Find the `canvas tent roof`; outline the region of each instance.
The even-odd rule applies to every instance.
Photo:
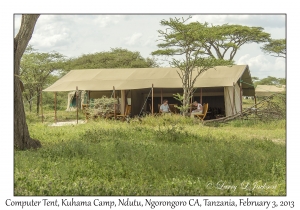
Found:
[[[70,91],[75,90],[77,85],[79,90],[88,90],[92,91],[99,90],[112,90],[114,85],[116,90],[123,90],[136,89],[151,88],[153,83],[154,88],[182,88],[182,82],[177,72],[178,69],[174,68],[129,68],[125,69],[119,68],[121,69],[98,69],[76,70],[72,70],[52,85],[44,90],[45,91],[53,92],[62,91]],[[249,69],[247,65],[235,65],[231,66],[219,66],[210,69],[204,72],[198,77],[194,87],[200,88],[201,87],[221,87],[232,86],[241,78],[244,83],[243,86],[244,95],[254,95],[254,89]]]
[[[274,85],[257,85],[257,87],[255,89],[255,95],[258,96],[269,96],[275,93],[281,93],[285,91],[285,85],[282,85],[281,87]]]

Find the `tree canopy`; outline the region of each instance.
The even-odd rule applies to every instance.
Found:
[[[67,69],[83,69],[116,68],[144,68],[157,67],[158,65],[154,58],[143,58],[139,52],[133,52],[126,49],[118,48],[112,48],[111,51],[107,51],[99,52],[91,54],[84,54],[76,58],[71,58],[68,62]]]
[[[266,44],[261,48],[265,53],[275,57],[279,57],[286,58],[286,39],[270,39],[268,43]]]
[[[286,83],[286,79],[284,78],[278,78],[270,76],[266,77],[268,78],[264,78],[256,81],[254,83],[255,86],[260,85],[285,85]]]
[[[20,69],[20,77],[24,85],[24,91],[23,95],[28,103],[30,107],[30,112],[32,105],[32,99],[37,96],[37,115],[39,112],[39,107],[40,91],[47,85],[51,84],[54,80],[58,78],[58,74],[62,72],[65,65],[65,56],[59,53],[55,52],[45,53],[41,53],[34,49],[30,44],[26,49],[21,60]],[[55,72],[57,74],[51,74]]]
[[[263,32],[264,28],[260,27],[252,27],[240,25],[231,25],[227,24],[214,26],[214,25],[209,26],[206,22],[205,24],[205,30],[207,30],[209,36],[206,37],[206,42],[204,42],[205,54],[209,55],[210,57],[222,59],[228,59],[233,61],[234,57],[239,49],[240,49],[242,45],[246,44],[255,43],[263,43],[269,41],[270,35],[269,33]],[[189,24],[192,26],[199,27],[199,30],[203,30],[203,24],[198,22],[194,22]]]

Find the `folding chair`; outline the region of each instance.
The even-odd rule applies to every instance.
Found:
[[[121,114],[116,116],[117,118],[121,118],[122,121],[125,121],[126,117],[130,115],[131,111],[131,105],[126,105],[125,113],[123,115]]]
[[[208,109],[208,103],[207,103],[203,105],[203,109],[202,113],[196,114],[198,113],[193,113],[194,117],[195,116],[202,121],[203,124],[203,121],[207,113]]]

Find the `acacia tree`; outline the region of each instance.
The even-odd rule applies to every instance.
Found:
[[[200,74],[213,67],[218,65],[231,64],[231,62],[210,57],[204,56],[204,44],[208,41],[208,37],[210,37],[210,32],[206,29],[208,25],[197,22],[197,24],[186,24],[186,21],[192,17],[186,19],[172,18],[168,20],[161,20],[160,25],[168,27],[164,30],[158,30],[161,43],[157,45],[160,49],[152,52],[152,55],[179,56],[179,59],[171,58],[170,65],[179,69],[177,72],[182,81],[183,95],[181,96],[177,93],[177,98],[182,102],[182,106],[180,108],[183,115],[186,115],[194,89],[194,85]]]
[[[24,91],[24,96],[26,100],[29,104],[30,112],[32,105],[32,99],[36,96],[36,110],[37,116],[39,113],[40,97],[40,93],[49,80],[52,75],[50,74],[54,72],[57,73],[61,73],[64,66],[65,57],[61,54],[56,52],[44,53],[40,53],[35,50],[32,46],[28,46],[21,60],[20,71],[20,76],[22,81],[24,85],[25,93]]]
[[[21,90],[19,77],[20,73],[20,64],[21,58],[28,44],[28,43],[32,36],[36,22],[40,15],[22,15],[21,24],[18,34],[14,37],[14,144],[15,148],[22,149],[37,148],[41,146],[41,142],[30,137],[26,121],[24,108]]]
[[[99,52],[91,54],[85,54],[76,58],[71,58],[68,62],[67,69],[83,69],[106,68],[142,68],[157,67],[158,65],[154,58],[143,58],[139,52],[135,52],[120,48],[112,48],[111,51],[107,51]]]
[[[286,57],[286,39],[270,39],[268,43],[264,45],[261,49],[262,49],[264,53],[269,54],[272,56],[277,57],[287,58]]]
[[[270,34],[263,31],[264,29],[261,27],[251,27],[239,25],[232,25],[226,24],[213,26],[215,25],[208,26],[206,23],[209,33],[209,37],[207,37],[207,42],[204,43],[205,53],[206,54],[214,58],[224,59],[227,58],[231,61],[233,61],[235,55],[242,45],[252,43],[257,43],[257,44],[261,43],[268,42],[270,38]],[[195,26],[199,25],[199,29],[202,29],[202,24],[198,22],[194,22],[190,24]]]

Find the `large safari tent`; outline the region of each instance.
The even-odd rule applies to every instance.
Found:
[[[100,98],[104,95],[108,97],[114,97],[118,98],[121,113],[124,113],[126,103],[131,105],[131,116],[139,115],[142,111],[149,111],[153,105],[153,112],[158,112],[158,104],[161,104],[163,99],[168,99],[170,104],[181,104],[175,99],[173,94],[179,93],[183,94],[182,81],[177,73],[178,69],[174,68],[132,68],[124,69],[120,68],[118,69],[96,69],[72,70],[49,87],[44,90],[50,92],[68,91],[81,90],[86,91],[88,98],[87,102],[96,98]],[[226,116],[230,116],[242,111],[242,96],[255,96],[255,92],[248,65],[234,65],[232,66],[219,66],[209,69],[201,74],[197,79],[194,86],[195,92],[192,100],[200,102],[201,104],[208,103],[211,114],[222,114]]]

